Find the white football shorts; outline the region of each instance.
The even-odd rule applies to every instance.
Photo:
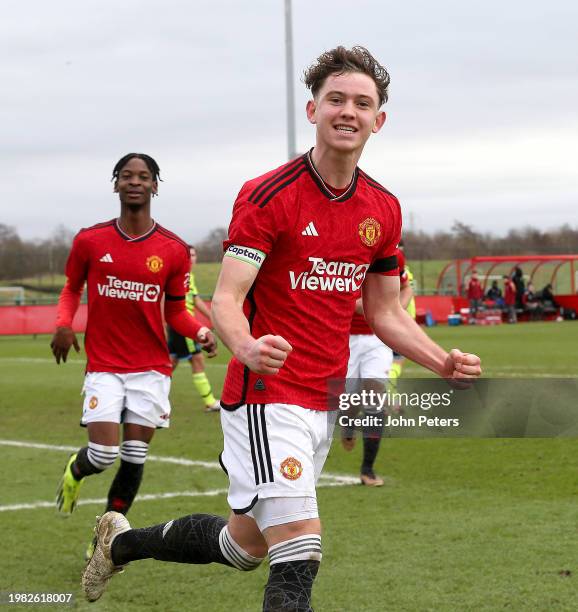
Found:
[[[347,379],[357,379],[361,378],[368,379],[377,379],[386,380],[393,361],[393,351],[376,336],[372,334],[356,334],[349,337],[350,356],[348,364]]]
[[[236,514],[247,514],[259,500],[270,498],[316,497],[316,484],[330,449],[335,421],[335,412],[317,411],[290,404],[248,404],[233,410],[221,409],[221,421],[224,437],[224,449],[219,459],[222,467],[229,477],[228,503]]]
[[[105,372],[90,372],[86,374],[82,391],[84,395],[83,412],[81,420],[82,425],[94,422],[132,423],[154,428],[165,428],[169,426],[171,409],[169,398],[171,381],[170,377],[155,371],[121,374]]]

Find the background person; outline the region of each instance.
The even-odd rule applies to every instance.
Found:
[[[469,301],[470,310],[469,323],[474,324],[476,319],[477,313],[482,304],[483,296],[483,289],[475,271],[474,271],[469,281],[467,288],[467,297]]]
[[[506,275],[503,277],[504,281],[504,305],[507,315],[508,323],[512,324],[517,322],[516,304],[517,300],[516,295],[516,287],[512,279]]]
[[[347,373],[348,385],[357,385],[348,392],[358,392],[364,389],[378,393],[383,393],[388,389],[393,393],[397,387],[397,381],[401,374],[405,358],[381,342],[368,325],[363,314],[362,299],[357,299],[351,326],[349,344],[350,350]],[[364,415],[379,417],[380,426],[373,423],[362,428],[363,451],[360,472],[360,480],[363,485],[371,487],[383,486],[384,480],[375,474],[374,467],[383,435],[383,425],[384,411],[377,411],[371,406],[363,406]],[[415,303],[412,284],[413,277],[406,267],[402,241],[399,243],[397,255],[400,280],[400,303],[415,320]],[[341,435],[342,446],[348,451],[354,450],[355,442],[355,429],[350,427],[342,428]],[[348,417],[355,417],[357,412],[352,406],[348,412]]]
[[[502,291],[499,286],[497,280],[492,280],[491,286],[488,290],[486,294],[486,299],[495,302],[496,306],[502,307],[504,303],[503,300],[503,295]]]
[[[188,360],[191,365],[193,383],[205,406],[205,412],[214,412],[220,410],[220,402],[215,398],[209,381],[205,371],[205,364],[200,344],[179,334],[171,327],[167,325],[167,333],[168,347],[174,371],[180,360]],[[189,282],[189,289],[186,296],[186,307],[190,314],[194,316],[196,308],[206,319],[211,320],[210,310],[200,296],[196,286],[193,270],[197,261],[196,249],[193,245],[189,245],[189,249],[191,261],[191,268]]]

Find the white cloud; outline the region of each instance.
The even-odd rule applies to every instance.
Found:
[[[283,0],[164,2],[133,0],[115,4],[98,0],[47,2],[4,2],[0,34],[0,53],[11,60],[0,67],[3,86],[0,159],[4,203],[0,221],[16,226],[23,237],[42,236],[61,223],[75,229],[115,215],[119,207],[107,179],[116,160],[130,150],[143,150],[158,159],[166,181],[154,206],[160,221],[195,241],[213,227],[227,224],[233,199],[243,181],[283,162],[286,153]],[[454,218],[500,232],[518,223],[553,226],[575,221],[577,186],[573,162],[577,157],[578,45],[575,33],[578,5],[570,0],[467,3],[448,0],[432,3],[414,0],[395,4],[372,0],[293,1],[296,80],[309,62],[325,49],[336,44],[364,44],[389,68],[393,78],[386,127],[369,145],[360,165],[398,195],[421,227],[449,227]],[[299,82],[296,88],[298,147],[303,151],[312,145],[313,131],[304,118],[305,89]]]

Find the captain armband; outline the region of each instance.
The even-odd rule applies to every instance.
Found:
[[[230,245],[226,250],[224,255],[230,257],[243,261],[252,265],[259,269],[265,260],[267,254],[257,249],[235,245]]]

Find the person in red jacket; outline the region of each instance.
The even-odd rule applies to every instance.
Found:
[[[512,279],[507,276],[504,276],[504,302],[508,318],[508,323],[517,323],[516,306],[516,287]]]
[[[483,298],[483,289],[475,271],[474,271],[467,287],[467,295],[470,306],[470,324],[474,324],[477,313],[481,306]]]
[[[80,231],[75,237],[66,266],[66,282],[59,300],[55,333],[50,346],[57,363],[65,362],[71,346],[79,352],[79,345],[71,326],[86,283],[88,298],[88,311],[85,345],[87,356],[86,374],[83,388],[84,402],[81,424],[88,429],[88,445],[73,453],[67,462],[57,493],[56,506],[61,515],[69,516],[75,508],[83,480],[112,466],[119,455],[120,466],[110,488],[106,509],[126,514],[139,488],[149,444],[156,428],[168,428],[171,408],[168,399],[172,366],[165,339],[162,311],[163,297],[165,320],[181,334],[196,339],[212,357],[217,349],[212,331],[197,322],[186,310],[185,299],[189,284],[190,256],[187,244],[153,220],[150,213],[151,197],[157,194],[160,169],[155,160],[146,154],[130,153],[120,160],[113,169],[114,191],[119,194],[121,208],[119,217]],[[119,432],[121,422],[123,427],[123,441],[119,448]]]

